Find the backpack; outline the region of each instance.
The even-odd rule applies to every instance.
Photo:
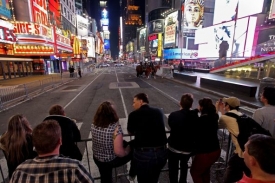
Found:
[[[265,129],[253,119],[249,117],[244,114],[241,116],[237,116],[239,115],[229,112],[228,111],[225,115],[235,118],[238,124],[239,131],[239,135],[236,137],[239,145],[243,152],[245,149],[244,147],[250,136],[254,134],[261,134],[269,136],[271,136],[270,132],[269,131]]]

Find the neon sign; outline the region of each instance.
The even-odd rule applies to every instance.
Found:
[[[48,25],[48,21],[47,6],[46,0],[32,0],[33,4],[33,14],[34,22],[45,25]]]

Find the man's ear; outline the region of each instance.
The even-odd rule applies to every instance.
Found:
[[[60,137],[59,140],[59,144],[62,145],[62,137]]]

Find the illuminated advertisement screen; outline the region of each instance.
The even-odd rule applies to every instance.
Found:
[[[79,15],[77,15],[77,32],[78,36],[88,36],[88,19],[85,18]]]
[[[104,8],[101,12],[101,17],[102,19],[106,19],[109,18],[108,15],[108,11],[105,9]]]
[[[264,0],[261,0],[253,1],[253,6],[251,6],[251,0],[217,0],[216,2],[215,0],[215,5],[213,23],[214,25],[217,24],[224,22],[230,21],[235,19],[236,18],[240,18],[259,13],[263,12],[262,11],[263,4]]]
[[[102,26],[103,31],[108,31],[108,26]]]
[[[193,32],[197,29],[203,28],[202,27],[203,23],[204,5],[204,0],[185,0],[185,1],[182,5],[182,27],[183,32]]]
[[[163,31],[164,27],[164,20],[162,19],[157,19],[159,20],[155,20],[148,23],[148,32],[149,36],[151,34],[158,33],[162,33],[164,30]]]
[[[155,34],[148,36],[149,46],[149,51],[151,56],[157,56],[158,46],[158,34]]]
[[[32,6],[33,4],[32,8],[33,12],[34,22],[48,26],[48,18],[47,9],[48,11],[47,4],[47,0],[39,0],[41,1],[36,0],[32,0]]]
[[[274,51],[275,49],[275,44],[274,46],[275,38],[275,28],[270,28],[268,29],[260,30],[258,34],[257,42],[256,53],[254,54],[259,55],[264,54],[270,51]]]
[[[109,19],[102,19],[100,20],[101,22],[102,27],[104,25],[109,26]]]
[[[196,31],[195,36],[195,44],[199,44],[199,48],[198,53],[200,58],[214,57],[215,58],[230,57],[232,53],[232,58],[241,57],[247,57],[251,56],[255,30],[257,17],[249,17],[237,20],[235,28],[235,22],[233,21],[228,22],[205,28]],[[249,21],[249,26],[247,25]]]
[[[166,59],[197,59],[198,54],[197,50],[189,50],[183,49],[181,50],[180,48],[177,48],[173,49],[167,49],[163,50],[163,58]]]
[[[269,13],[269,19],[271,19],[275,18],[275,1],[273,0],[272,0]]]
[[[142,28],[141,30],[140,28],[139,37],[139,46],[141,51],[144,51],[145,49],[145,43],[146,39],[145,41],[146,37],[146,28]]]
[[[176,33],[178,25],[178,11],[177,11],[168,15],[165,19],[165,23],[164,38],[164,48],[170,47],[174,47],[176,43]]]
[[[9,19],[11,19],[11,14],[9,0],[0,0],[0,15],[1,15]]]
[[[105,39],[104,42],[104,49],[110,49],[110,40],[109,39]]]

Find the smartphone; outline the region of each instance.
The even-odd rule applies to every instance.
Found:
[[[219,101],[220,104],[224,103],[222,102],[222,98],[220,98]]]

